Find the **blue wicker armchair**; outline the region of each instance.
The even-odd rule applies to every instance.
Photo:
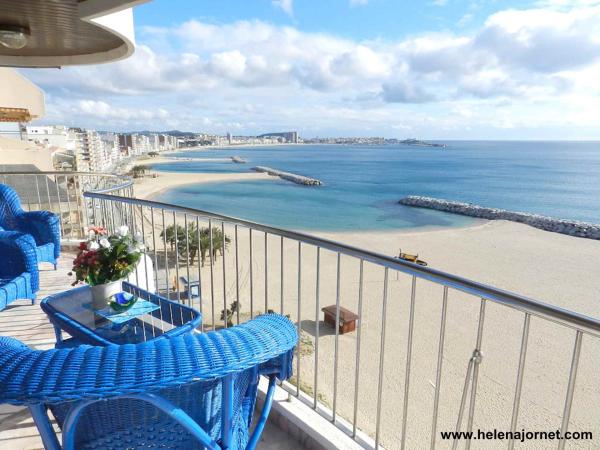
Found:
[[[60,221],[58,216],[48,211],[35,211],[27,212],[22,209],[20,200],[15,190],[8,185],[0,184],[0,229],[19,231],[23,233],[30,234],[35,240],[37,247],[38,262],[48,262],[54,264],[55,268],[60,254]]]
[[[284,316],[268,314],[239,326],[201,334],[191,334],[170,338],[161,338],[134,345],[95,347],[89,346],[41,351],[34,351],[15,339],[0,337],[0,403],[28,405],[47,450],[65,449],[152,448],[231,450],[255,448],[264,427],[272,402],[276,379],[284,380],[291,376],[293,351],[297,341],[297,333],[292,323]],[[268,375],[269,385],[265,405],[251,436],[250,429],[255,403],[259,375]],[[48,419],[48,410],[52,413],[62,431],[62,448]]]
[[[39,288],[39,277],[35,242],[32,236],[12,231],[0,231],[0,311],[13,301],[19,299],[31,299],[33,304],[35,300],[35,294]]]

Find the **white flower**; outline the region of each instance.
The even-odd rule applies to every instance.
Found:
[[[89,241],[87,245],[87,250],[95,250],[99,249],[99,245],[98,243],[94,241]]]
[[[110,248],[111,246],[110,242],[105,238],[101,238],[99,242],[100,246],[104,248]]]
[[[139,243],[143,242],[143,237],[141,233],[142,232],[136,232],[134,235],[134,241],[138,242]]]
[[[127,253],[129,254],[138,253],[139,251],[139,249],[137,247],[133,245],[129,245],[127,248]]]
[[[120,226],[117,230],[117,234],[122,237],[124,237],[128,235],[129,231],[129,229],[127,225],[122,225],[124,226]]]

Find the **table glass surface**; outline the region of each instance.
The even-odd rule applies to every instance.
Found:
[[[193,311],[158,296],[153,296],[153,301],[139,298],[131,310],[124,313],[113,312],[109,306],[97,313],[92,308],[92,296],[89,288],[75,289],[49,299],[48,303],[55,312],[61,313],[92,333],[115,344],[139,343],[156,338],[194,319],[195,315]]]

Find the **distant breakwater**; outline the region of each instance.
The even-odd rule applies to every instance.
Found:
[[[281,178],[298,184],[310,186],[319,186],[323,184],[320,180],[315,179],[295,174],[274,169],[268,167],[260,166],[256,166],[251,169],[258,172],[266,173],[272,176],[277,176]]]
[[[520,212],[516,212],[500,209],[483,207],[473,204],[419,196],[408,196],[398,202],[403,205],[430,209],[490,220],[507,220],[526,224],[544,230],[564,234],[571,236],[600,240],[600,224],[595,224],[579,221],[553,218],[541,215]]]

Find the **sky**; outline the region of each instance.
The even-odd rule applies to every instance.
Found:
[[[25,69],[21,71],[46,91],[46,116],[39,124],[63,124],[101,130],[178,130],[239,135],[253,135],[276,131],[297,130],[301,136],[375,136],[428,139],[553,140],[561,139],[588,140],[600,138],[600,0],[538,0],[522,1],[476,0],[154,0],[135,8],[136,52],[131,58],[114,63],[58,69]]]

